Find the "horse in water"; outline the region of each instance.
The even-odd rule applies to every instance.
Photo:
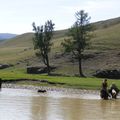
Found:
[[[112,84],[110,87],[110,89],[108,91],[111,96],[111,97],[116,99],[119,92],[119,90],[115,84]]]
[[[110,93],[112,97],[112,98],[116,99],[117,98],[117,94],[116,90],[112,89],[112,91]]]
[[[108,100],[109,95],[107,91],[103,89],[101,89],[100,93],[100,97],[103,99]]]
[[[109,87],[111,88],[107,90],[105,89],[101,89],[100,93],[100,97],[103,99],[107,100],[109,97],[112,98],[116,99],[119,92],[119,90],[115,84],[113,84]]]
[[[106,92],[108,91],[102,90],[100,92],[100,97],[105,100],[108,100],[108,98],[112,98],[116,99],[118,94],[116,90],[115,89],[111,89],[113,90]]]

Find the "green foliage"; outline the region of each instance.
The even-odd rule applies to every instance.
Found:
[[[81,60],[83,56],[82,53],[87,45],[88,45],[88,44],[87,40],[88,42],[91,38],[91,36],[90,32],[92,29],[92,27],[90,23],[89,24],[90,16],[89,18],[87,13],[86,13],[82,10],[80,11],[75,14],[76,18],[76,22],[74,24],[69,30],[68,35],[71,37],[73,37],[66,40],[65,38],[65,40],[62,44],[65,49],[65,52],[72,52],[78,60],[79,62],[79,71],[81,76],[83,76],[81,65]]]
[[[65,38],[65,41],[61,44],[65,47],[65,51],[67,52],[71,52],[71,51],[75,54],[73,55],[79,56],[81,52],[83,52],[85,48],[88,44],[88,42],[91,38],[91,36],[90,32],[92,29],[92,27],[90,23],[89,25],[90,16],[89,18],[87,13],[86,13],[82,10],[78,12],[74,15],[76,15],[76,19],[77,19],[73,26],[69,29],[68,36],[69,36],[73,37],[66,40]]]
[[[51,42],[50,42],[53,36],[54,25],[51,20],[49,20],[44,24],[46,25],[36,26],[34,22],[32,25],[33,25],[33,31],[35,31],[34,36],[33,43],[34,41],[34,49],[37,49],[38,50],[36,54],[38,56],[42,57],[42,59],[45,65],[47,65],[48,71],[48,75],[50,71],[48,70],[50,70],[49,67],[49,62],[48,53],[50,52],[51,46],[52,45]]]
[[[31,24],[33,25],[33,31],[35,31],[34,37],[35,36],[33,39],[34,45],[34,49],[39,49],[40,55],[42,55],[42,57],[46,54],[48,54],[50,52],[51,44],[52,46],[51,41],[50,43],[52,36],[53,38],[53,33],[54,25],[51,20],[49,21],[47,21],[43,27],[43,25],[39,26],[36,27],[35,23]]]
[[[67,38],[69,39],[65,39],[63,40],[65,41],[60,44],[65,48],[65,52],[71,52],[72,48],[73,50],[73,46],[74,46],[72,41],[71,38]]]

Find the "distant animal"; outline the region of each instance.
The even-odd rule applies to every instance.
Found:
[[[44,93],[48,91],[39,89],[37,92]]]

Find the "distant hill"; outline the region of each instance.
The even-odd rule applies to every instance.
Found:
[[[17,36],[16,34],[6,33],[0,33],[0,40],[10,39],[13,38]]]
[[[114,18],[106,20],[100,21],[93,23],[93,24],[96,28],[97,29],[102,29],[113,26],[119,24],[120,24],[120,17],[116,17],[118,18]]]

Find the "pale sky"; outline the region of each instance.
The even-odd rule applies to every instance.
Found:
[[[79,11],[80,10],[85,10],[91,17],[91,22],[99,21],[117,17],[120,17],[120,0],[0,0],[0,33],[11,33],[20,34],[28,32],[32,32],[32,23],[35,22],[37,26],[46,23],[44,22],[51,19],[55,24],[55,28],[56,30],[65,29],[71,27],[75,21],[75,12]]]

